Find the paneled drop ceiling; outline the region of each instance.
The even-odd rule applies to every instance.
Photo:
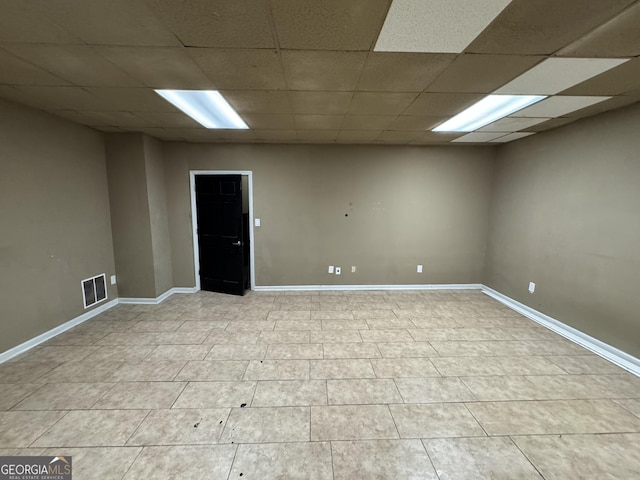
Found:
[[[0,0],[0,96],[106,132],[144,132],[159,139],[198,142],[362,143],[373,144],[492,144],[510,141],[569,123],[575,120],[640,101],[640,1],[619,0],[182,0]],[[241,131],[205,129],[158,96],[152,89],[219,89],[251,128]],[[430,130],[490,93],[547,94],[551,97],[472,133],[435,133]]]

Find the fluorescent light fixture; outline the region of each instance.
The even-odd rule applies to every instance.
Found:
[[[249,129],[247,125],[218,91],[190,90],[156,90],[154,91],[189,116],[208,129]]]
[[[478,129],[497,120],[535,103],[547,97],[544,96],[531,95],[489,95],[465,110],[432,130],[436,132],[448,132],[455,131],[470,132]]]

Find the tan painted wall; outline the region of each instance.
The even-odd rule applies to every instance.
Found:
[[[640,107],[640,105],[582,120],[573,124],[502,147],[498,155],[485,281],[489,286],[517,300],[635,356],[640,356],[640,192]],[[529,281],[536,281],[536,292],[531,296],[527,291]]]
[[[0,243],[0,353],[84,313],[80,282],[86,278],[105,272],[108,277],[115,273],[112,243],[103,137],[101,133],[0,99]],[[117,297],[117,288],[108,286],[109,301]]]
[[[174,285],[179,286],[194,286],[194,279],[188,170],[252,170],[254,175],[254,212],[263,225],[255,229],[256,285],[408,284],[455,283],[481,283],[483,274],[492,176],[493,154],[492,149],[360,146],[206,145],[173,143],[165,144],[164,153],[173,258]],[[343,274],[339,277],[327,273],[328,265],[342,266]],[[416,264],[424,264],[426,273],[416,274]],[[357,273],[351,274],[351,265],[357,266]]]

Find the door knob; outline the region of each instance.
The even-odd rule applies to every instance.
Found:
[[[232,246],[241,246],[241,241],[237,241],[237,242],[232,243]]]

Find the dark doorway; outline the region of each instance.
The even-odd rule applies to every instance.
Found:
[[[249,255],[248,214],[243,214],[242,175],[195,175],[195,184],[197,219],[197,232],[199,252],[199,266],[200,286],[202,290],[242,295],[249,286]]]

